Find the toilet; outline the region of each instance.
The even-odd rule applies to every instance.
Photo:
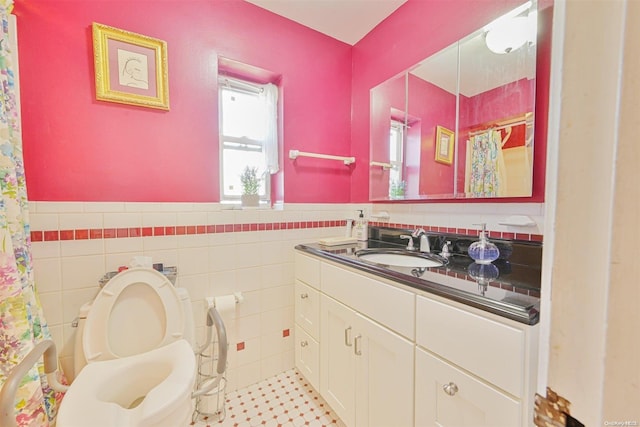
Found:
[[[103,427],[180,427],[190,425],[193,408],[192,393],[196,375],[196,359],[194,353],[194,327],[189,296],[184,289],[175,288],[163,274],[148,268],[132,268],[119,273],[106,283],[94,300],[81,308],[76,336],[75,363],[75,378],[61,404],[57,418],[57,427],[78,427],[82,426]]]

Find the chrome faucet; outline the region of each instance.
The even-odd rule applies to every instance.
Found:
[[[419,251],[428,253],[431,252],[428,236],[426,232],[423,228],[419,228],[414,231],[413,230],[412,236],[415,237],[419,237],[420,239],[420,247]]]
[[[404,240],[404,239],[408,240],[408,243],[406,249],[408,250],[412,250],[416,249],[414,247],[413,239],[411,235],[400,235],[399,237]]]

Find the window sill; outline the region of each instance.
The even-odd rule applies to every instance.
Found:
[[[273,205],[266,201],[261,201],[259,206],[255,207],[250,207],[242,206],[239,201],[220,201],[221,210],[283,210],[283,206],[282,203],[277,203]]]

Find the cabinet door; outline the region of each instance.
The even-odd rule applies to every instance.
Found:
[[[295,326],[295,362],[296,366],[309,382],[316,390],[319,390],[319,355],[320,351],[318,342],[298,325]]]
[[[320,369],[320,393],[330,406],[348,427],[355,426],[355,387],[353,337],[353,326],[355,322],[355,312],[342,304],[322,294],[321,298]]]
[[[431,354],[417,347],[416,357],[415,425],[419,427],[435,426],[442,427],[516,427],[521,425],[520,419],[521,403],[467,373],[462,371]]]
[[[526,339],[525,332],[515,324],[508,325],[432,299],[419,296],[417,300],[416,331],[416,343],[445,360],[468,371],[516,397],[520,398],[524,395],[525,381]]]
[[[296,281],[295,286],[295,313],[296,323],[298,324],[317,341],[319,338],[319,301],[320,295],[318,291],[300,281]]]
[[[414,412],[414,344],[388,329],[358,314],[354,332],[354,353],[356,361],[356,426],[365,427],[413,426]]]

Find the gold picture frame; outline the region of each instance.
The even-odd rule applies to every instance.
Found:
[[[165,41],[108,26],[93,22],[92,27],[95,70],[96,100],[106,101],[166,110],[169,110],[168,77],[167,46]]]
[[[450,165],[453,163],[454,141],[454,132],[448,129],[441,126],[436,126],[435,162]]]

